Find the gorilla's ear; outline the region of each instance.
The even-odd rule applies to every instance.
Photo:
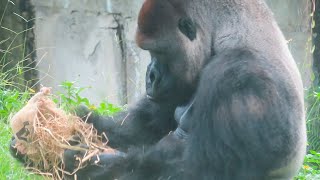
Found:
[[[185,35],[192,41],[196,38],[197,31],[195,23],[189,18],[188,17],[184,17],[179,20],[179,22],[178,26],[180,31]]]

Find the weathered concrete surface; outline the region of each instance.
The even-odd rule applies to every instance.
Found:
[[[311,51],[312,47],[311,34],[311,30],[310,26],[311,22],[310,16],[311,12],[311,1],[293,0],[266,0],[270,8],[274,13],[274,17],[275,17],[288,42],[289,48],[298,65],[303,78],[305,87],[309,87],[311,84],[312,68],[312,55]]]
[[[93,88],[83,94],[94,102],[98,102],[105,98],[113,103],[120,104],[136,101],[144,92],[145,86],[144,81],[146,68],[150,59],[148,53],[139,49],[134,42],[134,37],[136,26],[136,20],[138,12],[143,0],[49,0],[32,0],[35,7],[37,19],[35,33],[36,35],[37,51],[41,82],[43,85],[52,86],[56,91],[58,86],[63,80],[78,81],[78,86],[92,86]],[[305,81],[305,86],[309,85],[311,58],[310,54],[306,53],[306,49],[310,35],[309,26],[309,5],[307,1],[293,0],[267,0],[267,1],[274,13],[277,20],[287,39],[290,40],[289,46],[303,74]]]
[[[129,3],[122,7],[110,0],[103,1],[81,0],[59,0],[55,1],[49,0],[32,0],[35,7],[37,20],[35,30],[37,47],[38,47],[37,53],[39,65],[41,84],[53,87],[54,90],[58,90],[58,85],[63,81],[77,81],[77,85],[82,87],[87,86],[92,86],[90,90],[84,92],[83,95],[90,98],[93,102],[97,103],[106,98],[109,102],[120,104],[127,103],[127,99],[132,100],[131,96],[127,98],[127,94],[131,94],[136,98],[144,88],[143,87],[141,75],[146,67],[140,59],[142,54],[135,46],[133,40],[135,16],[132,19],[132,13],[137,14],[138,6],[134,13]],[[123,13],[113,7],[124,9]],[[127,60],[131,61],[127,67]]]

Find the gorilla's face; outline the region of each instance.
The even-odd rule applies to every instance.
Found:
[[[143,5],[139,15],[137,32],[136,37],[136,42],[141,48],[149,51],[152,59],[147,72],[146,83],[147,93],[151,99],[155,100],[180,96],[190,97],[190,95],[194,90],[197,84],[199,74],[207,58],[211,55],[210,38],[204,39],[206,32],[197,24],[196,17],[190,18],[183,8],[183,0],[146,0]],[[185,91],[191,91],[184,95]]]

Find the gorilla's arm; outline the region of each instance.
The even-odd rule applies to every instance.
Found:
[[[97,157],[95,157],[90,160],[90,164],[76,172],[77,178],[80,180],[94,179],[98,180],[101,179],[108,180],[115,179],[124,180],[128,179],[132,180],[151,179],[157,179],[160,177],[167,179],[169,177],[173,178],[178,175],[178,172],[181,171],[181,164],[182,156],[185,145],[185,137],[177,135],[177,133],[173,132],[166,136],[153,146],[130,149],[128,154],[102,154]],[[74,162],[74,156],[77,152],[70,150],[65,150],[65,162]],[[72,172],[75,166],[69,163],[70,164],[66,164],[66,171]]]
[[[303,102],[296,98],[299,95],[292,84],[288,84],[286,78],[292,78],[284,74],[278,69],[266,62],[270,61],[254,51],[239,49],[240,50],[227,51],[223,54],[218,55],[205,68],[201,77],[192,114],[189,120],[191,128],[186,149],[185,169],[192,169],[185,179],[223,179],[266,179],[270,180],[281,179],[292,179],[300,167],[304,154],[303,142],[297,140],[303,128],[299,129],[303,123]]]
[[[176,128],[177,124],[174,118],[174,114],[175,106],[173,103],[159,102],[154,102],[146,98],[140,99],[140,101],[127,111],[121,112],[117,114],[113,117],[105,117],[92,113],[90,114],[88,110],[83,107],[77,110],[77,114],[89,123],[92,123],[95,128],[101,133],[105,132],[109,142],[108,143],[111,147],[122,150],[125,150],[130,147],[135,146],[149,145],[154,143],[158,141],[163,137]],[[89,118],[82,115],[85,115],[89,113]]]
[[[93,125],[98,131],[99,134],[105,132],[108,139],[108,145],[121,151],[127,151],[129,147],[143,147],[157,142],[171,131],[175,129],[177,125],[176,121],[174,119],[175,104],[166,102],[158,103],[151,101],[147,98],[142,98],[136,105],[126,111],[118,113],[113,117],[104,117],[94,113],[91,113],[86,107],[82,106],[77,109],[77,114],[89,123],[93,123]],[[16,151],[15,145],[16,141],[13,136],[10,145],[10,151],[13,157],[23,163],[25,162],[25,157]],[[105,160],[105,155],[100,158]],[[87,118],[88,112],[89,116]]]
[[[185,147],[185,143],[188,136],[188,132],[190,128],[190,123],[188,120],[192,109],[193,99],[188,105],[176,108],[174,116],[179,125],[176,130],[166,134],[163,137],[159,142],[146,146],[137,146],[128,150],[126,154],[119,152],[115,154],[102,154],[97,157],[92,158],[86,167],[76,172],[78,178],[89,179],[131,179],[129,180],[138,179],[154,179],[171,177],[172,178],[178,176],[182,169],[182,158]],[[75,168],[76,163],[74,156],[80,156],[85,153],[71,150],[66,150],[64,154],[64,160],[67,172],[72,172]],[[157,117],[151,116],[155,118]]]

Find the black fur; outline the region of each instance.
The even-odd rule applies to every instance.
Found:
[[[149,51],[152,59],[146,77],[146,88],[147,95],[125,112],[120,113],[113,118],[103,117],[94,114],[89,117],[88,122],[93,124],[100,133],[105,132],[109,139],[109,145],[120,151],[115,154],[104,154],[100,156],[100,162],[96,165],[93,158],[89,165],[77,173],[79,179],[159,180],[163,179],[186,180],[265,180],[292,179],[301,166],[305,152],[306,140],[302,81],[296,65],[287,47],[286,42],[271,13],[263,0],[145,0],[139,15],[136,42],[141,48]],[[73,170],[76,163],[73,155],[82,153],[67,150],[64,156],[68,170]],[[89,112],[82,106],[78,111],[79,115],[85,115]]]

